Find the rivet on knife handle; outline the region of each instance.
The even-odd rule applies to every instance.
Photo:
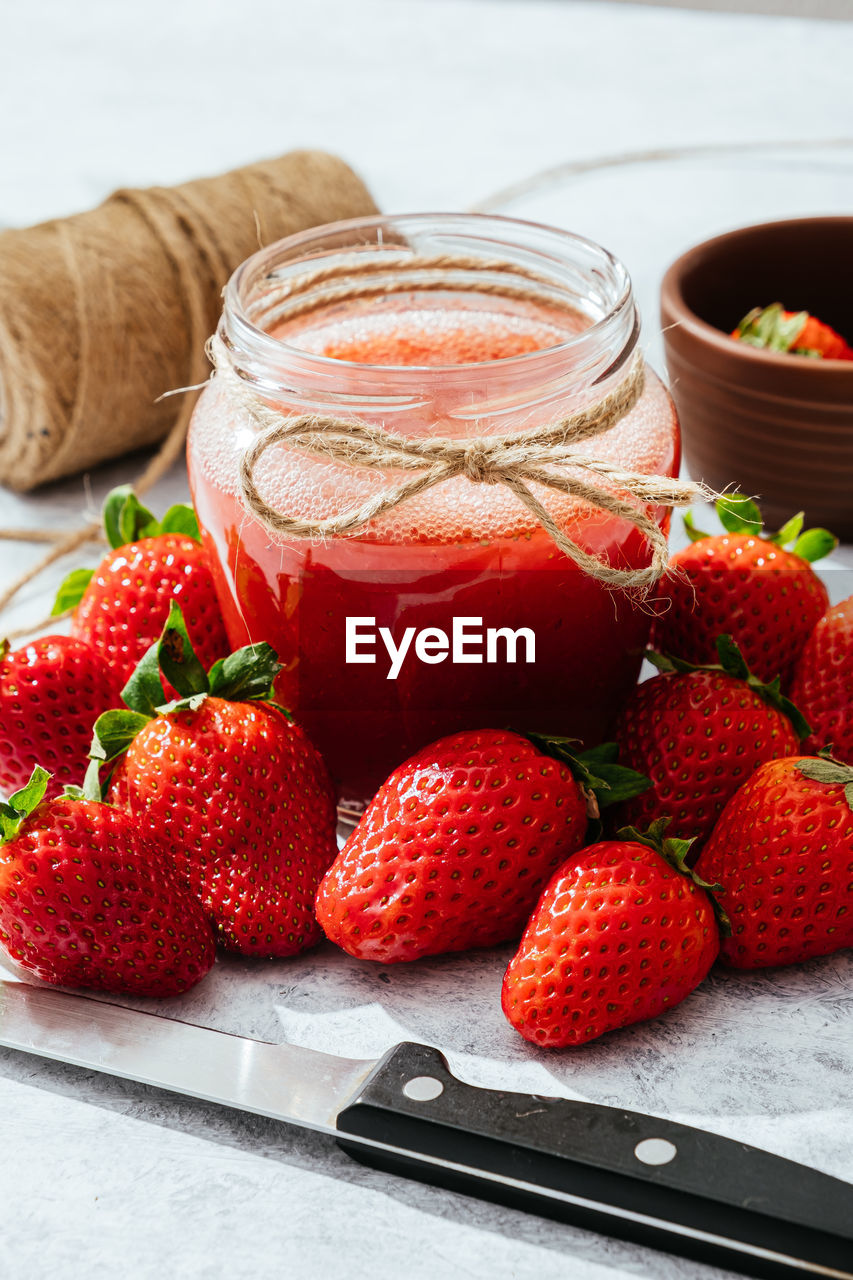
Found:
[[[738,1142],[666,1120],[594,1104],[473,1088],[455,1079],[440,1052],[422,1045],[402,1044],[386,1055],[336,1122],[342,1147],[363,1163],[488,1198],[759,1277],[817,1276],[853,1280],[853,1187],[831,1177]],[[358,1138],[395,1148],[394,1153],[359,1145]]]

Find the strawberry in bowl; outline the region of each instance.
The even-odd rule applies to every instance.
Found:
[[[732,337],[751,346],[817,359],[853,360],[853,347],[834,329],[806,311],[793,312],[786,310],[777,302],[763,308],[757,306],[747,313],[732,332]]]

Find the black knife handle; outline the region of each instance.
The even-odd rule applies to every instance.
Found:
[[[466,1085],[452,1075],[443,1056],[431,1047],[406,1043],[397,1046],[376,1066],[357,1097],[338,1116],[339,1145],[362,1163],[659,1248],[758,1277],[776,1278],[809,1275],[853,1280],[853,1186],[745,1144],[655,1117],[583,1102],[486,1090]],[[360,1144],[358,1138],[396,1148],[393,1152]]]

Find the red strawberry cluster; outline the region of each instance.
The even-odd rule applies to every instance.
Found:
[[[520,1035],[542,1047],[574,1046],[674,1007],[694,990],[717,960],[745,969],[797,962],[853,944],[853,599],[833,609],[810,563],[835,545],[825,530],[803,531],[801,515],[767,535],[755,504],[733,495],[718,508],[726,533],[711,537],[688,525],[693,544],[673,559],[649,656],[659,673],[633,690],[614,725],[614,741],[583,751],[568,737],[495,728],[464,731],[423,748],[386,779],[340,853],[336,850],[334,797],[322,758],[273,697],[278,658],[266,644],[227,653],[210,575],[190,508],[173,508],[159,523],[125,489],[110,496],[104,516],[113,549],[94,573],[70,575],[56,607],[73,607],[72,638],[53,637],[0,657],[0,787],[14,793],[0,807],[0,941],[13,960],[45,981],[152,996],[184,992],[210,969],[216,945],[253,957],[291,957],[325,936],[355,957],[385,964],[512,941],[518,946],[503,978],[502,1009]]]
[[[44,981],[139,995],[168,996],[191,988],[212,966],[216,945],[250,956],[290,956],[320,939],[313,903],[318,883],[336,853],[334,797],[324,764],[301,730],[273,700],[272,685],[281,665],[266,644],[230,653],[193,509],[177,505],[158,522],[126,488],[107,498],[104,525],[112,548],[95,571],[77,570],[62,584],[54,612],[72,610],[71,637],[51,636],[13,652],[0,648],[0,788],[11,796],[0,807],[0,942],[12,960]]]
[[[522,938],[505,974],[501,1001],[508,1020],[525,1038],[542,1047],[577,1046],[606,1032],[664,1013],[693,992],[718,958],[733,966],[756,968],[802,960],[853,944],[853,768],[841,760],[801,754],[830,744],[853,763],[849,738],[853,716],[853,601],[828,612],[826,590],[809,563],[836,545],[824,530],[803,531],[800,515],[778,533],[764,535],[759,510],[747,499],[732,495],[719,507],[725,533],[711,538],[688,525],[693,545],[673,559],[654,638],[668,653],[649,653],[660,674],[633,690],[614,727],[615,742],[577,757],[567,740],[491,730],[458,734],[427,747],[402,765],[383,785],[321,883],[316,912],[327,937],[356,957],[387,963]],[[793,683],[800,707],[787,696]]]

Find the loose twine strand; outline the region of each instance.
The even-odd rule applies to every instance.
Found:
[[[46,531],[0,530],[0,539],[38,542],[53,541],[51,548],[25,571],[20,574],[0,596],[0,614],[26,585],[37,578],[54,563],[90,542],[102,542],[104,537],[101,519],[91,521],[68,533],[51,535]],[[136,493],[142,496],[166,474],[180,455],[186,438],[188,425],[195,402],[191,399],[184,404],[165,441],[133,484]],[[69,612],[51,616],[38,622],[4,632],[4,637],[9,640],[15,640],[38,631],[57,622]]]
[[[638,354],[617,386],[591,405],[538,427],[502,436],[476,436],[452,439],[404,436],[377,425],[330,415],[293,415],[268,405],[237,371],[226,343],[217,334],[208,345],[215,379],[237,413],[250,417],[260,432],[239,462],[240,491],[248,512],[276,535],[301,539],[322,539],[358,533],[373,521],[431,488],[461,476],[474,484],[505,485],[535,518],[560,550],[585,573],[609,587],[645,592],[668,571],[667,538],[644,506],[683,506],[714,496],[705,485],[630,471],[594,456],[577,452],[577,446],[609,430],[636,406],[645,386],[644,362]],[[412,289],[469,290],[569,308],[549,279],[505,260],[454,255],[430,256],[361,251],[332,266],[304,272],[271,285],[258,306],[267,323],[347,299]],[[325,519],[304,519],[286,514],[265,501],[255,477],[261,459],[271,448],[282,446],[357,469],[416,472],[412,478],[392,481],[364,502]],[[644,536],[652,551],[648,566],[624,569],[590,553],[569,536],[530,488],[531,484],[560,492],[631,523]],[[595,480],[610,482],[607,489]]]

